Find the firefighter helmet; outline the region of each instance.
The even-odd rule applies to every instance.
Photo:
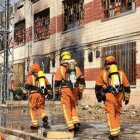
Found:
[[[107,65],[116,64],[116,60],[114,56],[110,56],[106,57],[105,61],[105,65]]]
[[[40,68],[39,64],[33,64],[31,70],[32,68],[32,72],[37,72],[41,69]]]
[[[70,60],[71,59],[71,55],[70,52],[65,51],[67,52],[62,52],[61,56],[61,60]]]

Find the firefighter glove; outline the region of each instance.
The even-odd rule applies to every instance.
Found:
[[[79,84],[79,92],[82,93],[83,93],[83,91],[85,87],[83,84]]]
[[[78,94],[78,99],[81,100],[82,100],[83,96],[83,95],[80,91]]]
[[[104,93],[102,92],[98,92],[96,93],[96,97],[98,101],[99,102],[107,100],[106,99],[106,97]]]
[[[129,102],[129,100],[125,100],[125,104],[126,106]]]
[[[102,101],[102,95],[99,91],[97,94],[96,92],[96,97],[99,103],[100,102]]]

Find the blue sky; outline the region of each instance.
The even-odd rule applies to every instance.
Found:
[[[2,4],[4,7],[5,0],[0,0],[0,5],[1,3],[0,8],[0,11],[4,9],[1,7]],[[10,0],[10,3],[13,4],[17,2],[18,1],[20,0]]]

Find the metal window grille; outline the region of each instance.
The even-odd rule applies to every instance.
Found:
[[[136,85],[136,42],[128,42],[130,43],[126,43],[112,46],[103,48],[102,51],[102,67],[104,67],[105,58],[110,55],[111,55],[115,56],[117,63],[118,68],[124,71],[126,74],[130,83],[130,85]]]
[[[25,30],[26,32],[25,25],[25,20],[23,20],[15,24],[14,39],[15,37],[15,44],[19,46],[24,45],[25,45],[26,41],[26,34]]]
[[[134,10],[136,8],[136,4],[135,0],[102,0],[102,4],[104,13],[104,18],[108,18],[116,16],[126,12]]]
[[[50,22],[50,10],[48,7],[48,9],[41,11],[41,12],[34,15],[34,40],[35,42],[46,39],[50,34],[49,32]]]
[[[66,31],[73,28],[78,27],[84,23],[83,20],[84,22],[84,0],[64,0],[63,3],[64,10],[63,21],[63,30]]]

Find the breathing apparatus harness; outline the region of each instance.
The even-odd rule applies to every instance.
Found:
[[[43,71],[39,71],[37,75],[37,79],[36,77],[35,82],[39,83],[38,84],[38,86],[34,85],[25,84],[24,87],[26,89],[30,91],[36,90],[39,94],[40,93],[46,95],[48,95],[48,90],[51,90],[51,86],[49,85],[46,86],[45,77],[44,72]],[[30,92],[32,94],[37,92],[35,92]],[[35,76],[33,72],[32,75],[34,75]]]
[[[108,77],[110,80],[110,82],[108,86],[107,84],[103,79],[103,81],[107,88],[104,89],[104,93],[110,92],[111,93],[115,95],[118,95],[118,93],[123,92],[124,92],[124,88],[121,82],[121,78],[119,77],[121,77],[118,71],[117,65],[116,64],[112,64],[109,69],[109,73]]]
[[[62,66],[67,69],[66,70],[65,78],[67,74],[67,77],[68,75],[67,80],[65,79],[64,78],[63,74],[62,76],[62,81],[61,86],[67,86],[71,88],[72,89],[75,87],[77,87],[77,83],[76,68],[75,62],[72,58],[72,60],[68,60],[66,61],[68,64],[68,66],[66,66],[62,64],[60,65]]]

